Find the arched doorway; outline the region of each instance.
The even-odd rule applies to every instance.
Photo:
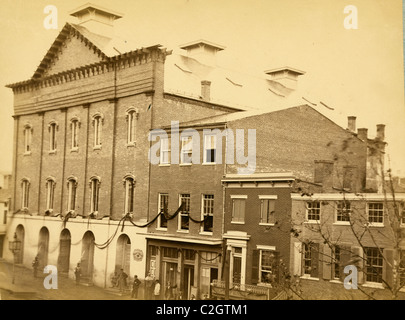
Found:
[[[48,257],[49,237],[49,232],[47,228],[43,226],[40,230],[39,234],[38,249],[38,254],[37,252],[39,263],[39,268],[40,270],[44,268],[48,263]]]
[[[15,232],[17,236],[17,239],[21,241],[21,249],[20,251],[16,253],[15,259],[15,263],[17,264],[21,264],[23,263],[24,251],[24,247],[25,231],[24,227],[22,225],[18,225]]]
[[[91,283],[92,281],[93,270],[94,252],[94,247],[95,239],[94,234],[90,231],[88,231],[84,234],[82,242],[81,266],[81,274],[82,274],[81,278],[83,282]]]
[[[59,257],[58,258],[58,272],[62,273],[63,274],[68,274],[69,270],[70,259],[71,237],[70,231],[67,229],[63,229],[60,235]]]
[[[120,271],[121,268],[125,270],[123,271],[129,275],[130,269],[131,245],[131,242],[129,238],[126,234],[121,234],[117,241],[116,252],[115,270],[116,272]]]

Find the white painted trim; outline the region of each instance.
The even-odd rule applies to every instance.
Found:
[[[259,250],[263,250],[274,251],[276,250],[276,246],[261,245],[257,245],[256,248]]]
[[[249,197],[246,195],[230,195],[231,199],[246,199]]]
[[[310,201],[323,200],[327,200],[336,201],[343,200],[354,201],[352,200],[361,201],[385,201],[383,200],[393,201],[392,195],[388,195],[384,198],[384,194],[372,193],[355,194],[351,193],[344,194],[336,193],[332,193],[314,194],[311,196],[302,196],[301,194],[293,193],[292,192],[291,197],[292,200]],[[396,200],[405,200],[405,193],[398,193],[394,195]]]
[[[274,200],[278,199],[278,196],[276,195],[259,195],[259,197],[258,195],[259,199],[268,200]]]

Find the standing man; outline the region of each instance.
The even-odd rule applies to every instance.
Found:
[[[79,285],[81,276],[81,268],[80,263],[77,263],[77,265],[74,271],[75,275],[76,283],[76,285]]]
[[[140,284],[141,286],[141,282],[138,278],[136,274],[134,277],[134,278],[132,290],[132,293],[131,298],[133,298],[137,299],[138,297],[138,291]]]
[[[32,263],[33,270],[33,274],[36,279],[37,276],[37,272],[39,265],[38,255],[37,257],[36,255]]]
[[[154,300],[160,300],[160,285],[159,280],[156,280],[154,291]]]

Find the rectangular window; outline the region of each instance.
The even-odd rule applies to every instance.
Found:
[[[312,277],[317,279],[318,275],[319,253],[319,244],[310,242],[311,243],[302,243],[302,271],[303,275]]]
[[[71,149],[73,149],[74,150],[78,148],[78,139],[79,121],[77,120],[72,120],[71,125]]]
[[[183,249],[184,260],[193,261],[195,260],[195,252],[197,251],[190,249]]]
[[[193,143],[192,136],[187,136],[189,137],[182,137],[181,140],[181,164],[191,164],[192,162],[192,151]]]
[[[183,204],[183,207],[179,215],[179,222],[178,220],[179,225],[178,229],[181,230],[189,230],[189,224],[190,204],[190,194],[181,194],[179,198],[180,205]]]
[[[160,164],[170,164],[171,155],[170,146],[171,148],[170,138],[161,138],[160,153]]]
[[[383,257],[381,253],[383,250],[382,248],[378,249],[380,248],[366,247],[368,248],[364,248],[364,252],[366,259],[366,282],[382,283],[383,267]]]
[[[76,192],[77,184],[75,180],[69,180],[68,183],[68,205],[67,210],[69,211],[73,211],[75,210],[76,198]]]
[[[375,224],[383,224],[384,211],[384,207],[382,202],[374,202],[372,203],[368,203],[368,219],[370,223]]]
[[[165,214],[169,213],[168,212],[168,207],[169,195],[164,193],[160,193],[159,196],[159,212],[160,214],[158,220],[158,228],[167,228],[167,220]]]
[[[351,205],[350,202],[346,201],[339,201],[337,204],[336,222],[350,222]]]
[[[278,265],[277,252],[270,250],[260,250],[259,276],[259,281],[260,283],[269,284],[273,283],[277,281],[278,271]]]
[[[216,163],[216,141],[217,137],[214,133],[210,135],[205,135],[204,138],[204,160],[203,158],[204,163]]]
[[[260,215],[260,223],[263,224],[274,224],[275,222],[275,208],[276,196],[259,196],[260,202],[261,200]]]
[[[172,258],[177,259],[178,257],[178,248],[166,247],[162,247],[163,251],[163,257],[168,258]]]
[[[202,197],[202,218],[204,222],[203,221],[202,230],[204,232],[213,232],[213,227],[214,207],[214,195],[204,194]]]
[[[306,205],[307,210],[306,211],[307,217],[307,221],[314,221],[319,222],[320,220],[320,202],[318,201],[310,201],[312,202],[307,202]]]
[[[134,209],[134,198],[135,182],[133,178],[128,178],[126,179],[125,180],[125,201],[124,208],[125,214],[129,213],[133,213]]]
[[[237,223],[244,223],[245,221],[245,208],[246,198],[235,198],[233,199],[232,200],[233,204],[232,215],[232,221],[230,222]]]

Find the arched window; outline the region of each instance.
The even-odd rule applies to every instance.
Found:
[[[24,154],[30,154],[31,152],[32,134],[33,130],[31,125],[30,124],[26,124],[24,127]]]
[[[75,117],[70,120],[71,136],[71,150],[77,150],[79,146],[78,141],[80,124],[80,120],[76,117]]]
[[[54,199],[55,187],[56,183],[54,178],[52,177],[48,177],[46,180],[46,213],[52,213],[54,205]]]
[[[92,213],[97,214],[99,210],[99,191],[101,179],[98,177],[92,177],[90,180],[90,213]]]
[[[138,112],[135,108],[131,107],[126,111],[127,125],[127,144],[130,145],[134,145],[136,140],[136,121],[138,118]]]
[[[25,178],[21,180],[21,209],[25,210],[28,209],[29,201],[29,191],[30,183],[29,179]]]
[[[135,180],[133,176],[126,176],[124,179],[125,194],[124,213],[125,214],[129,213],[133,213],[134,209],[134,202],[135,184]]]
[[[49,131],[49,151],[51,152],[55,152],[57,147],[56,138],[56,133],[58,129],[58,125],[55,121],[51,121],[53,122],[50,122],[48,127]]]
[[[104,118],[102,114],[100,113],[96,113],[93,117],[94,137],[94,148],[101,148],[102,141],[101,143],[102,126],[104,121]]]
[[[76,208],[76,196],[77,184],[77,179],[73,177],[69,177],[67,181],[68,198],[67,207],[67,211],[70,212],[74,212]]]

